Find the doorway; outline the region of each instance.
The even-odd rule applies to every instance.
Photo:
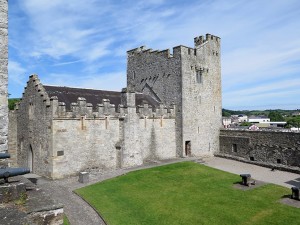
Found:
[[[31,174],[33,170],[33,152],[31,144],[29,145],[28,156],[28,169],[29,167]]]
[[[185,155],[187,156],[191,156],[191,141],[185,141]]]

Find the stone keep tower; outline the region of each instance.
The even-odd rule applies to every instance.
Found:
[[[0,54],[0,109],[0,152],[3,151],[7,150],[7,144],[8,122],[8,104],[7,100],[8,94],[7,90],[8,76],[8,66],[7,68],[8,62],[8,4],[7,0],[0,0],[0,47],[1,45]]]
[[[143,47],[145,46],[128,51],[127,56],[128,63],[127,68],[127,86],[132,87],[138,92],[143,92],[152,96],[152,97],[166,105],[176,104],[176,148],[177,156],[189,156],[193,155],[198,156],[205,154],[212,154],[219,150],[219,130],[221,126],[222,107],[221,98],[221,59],[220,38],[206,33],[206,37],[200,36],[194,39],[194,48],[183,46],[178,46],[173,48],[173,55],[169,50],[157,51]]]

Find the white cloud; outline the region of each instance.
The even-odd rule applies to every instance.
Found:
[[[112,73],[107,73],[98,75],[98,74],[91,75],[87,75],[83,77],[77,77],[72,74],[67,74],[59,73],[55,74],[53,73],[48,75],[47,77],[43,78],[42,82],[43,84],[59,86],[64,86],[84,88],[97,89],[108,90],[121,91],[122,88],[126,87],[126,76],[127,75],[122,72],[116,72]]]
[[[245,0],[229,1],[218,0],[212,1],[171,1],[157,0],[133,2],[129,0],[120,1],[76,0],[69,1],[53,0],[19,0],[18,2],[24,14],[23,20],[11,16],[12,25],[17,26],[10,34],[10,44],[27,65],[22,67],[30,68],[31,63],[33,69],[39,65],[44,66],[42,73],[50,69],[50,77],[57,82],[66,83],[70,86],[81,84],[96,84],[100,88],[104,84],[106,89],[125,86],[125,71],[120,73],[124,74],[122,78],[116,79],[119,73],[109,72],[108,67],[126,68],[124,64],[127,50],[143,45],[156,49],[162,49],[171,48],[180,44],[193,47],[193,37],[210,32],[222,38],[222,63],[224,102],[225,106],[234,102],[242,105],[246,98],[261,106],[263,101],[271,102],[273,93],[282,93],[287,99],[296,102],[294,95],[287,90],[293,91],[297,82],[293,76],[300,72],[300,65],[296,62],[300,57],[300,42],[298,38],[300,34],[299,2],[295,0],[265,2],[257,0],[249,1]],[[76,75],[67,70],[72,66],[76,67]],[[243,99],[239,101],[235,99],[235,95],[242,95]],[[22,69],[20,64],[13,67]]]
[[[26,74],[27,70],[20,65],[21,64],[15,61],[9,60],[8,66],[9,78],[11,80],[16,83],[20,85],[23,85],[25,77],[24,75]]]

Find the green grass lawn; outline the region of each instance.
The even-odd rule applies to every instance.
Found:
[[[291,193],[290,189],[270,184],[246,191],[234,189],[232,184],[241,180],[239,176],[191,162],[183,162],[164,166],[132,172],[122,176],[76,190],[76,192],[92,205],[103,217],[110,225],[136,225],[148,224],[151,225],[173,225],[177,224],[194,225],[208,224],[207,225],[261,224],[270,225],[275,224],[300,225],[300,209],[284,205],[278,202],[283,196]]]
[[[70,223],[66,215],[64,215],[63,220],[63,225],[70,225]]]

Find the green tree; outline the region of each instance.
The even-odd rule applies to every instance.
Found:
[[[18,98],[10,98],[12,99],[8,99],[8,106],[9,110],[14,110],[14,108],[16,104],[17,103],[21,100]]]
[[[300,116],[296,116],[294,117],[289,117],[287,120],[287,122],[286,126],[287,128],[294,127],[300,127]]]
[[[222,111],[222,116],[226,117],[230,117],[232,115],[230,113],[226,111]]]
[[[249,122],[243,122],[239,125],[242,126],[251,126],[253,124]]]
[[[277,122],[284,121],[284,119],[281,113],[277,111],[271,111],[269,114],[270,121]]]

